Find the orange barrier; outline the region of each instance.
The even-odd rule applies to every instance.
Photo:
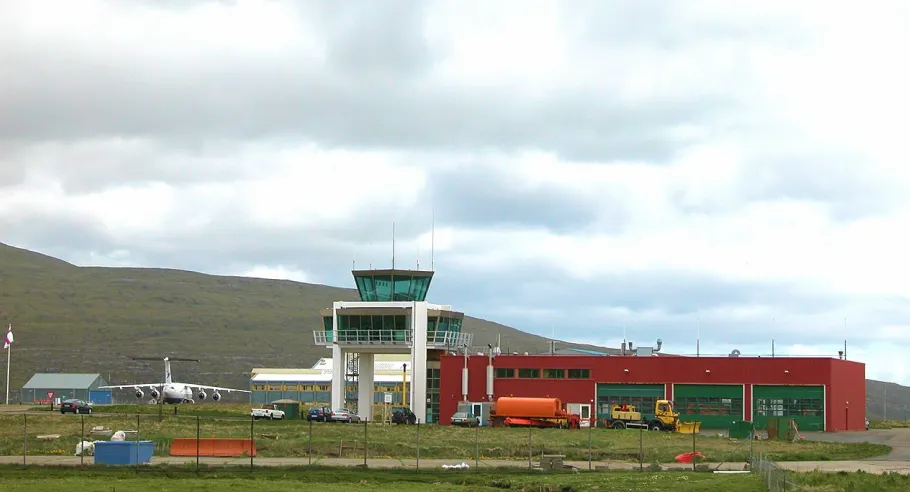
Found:
[[[170,456],[197,456],[197,448],[199,456],[228,457],[256,456],[256,449],[255,442],[251,439],[217,438],[203,438],[198,440],[198,449],[197,446],[197,439],[193,438],[177,438],[172,440],[170,448]]]

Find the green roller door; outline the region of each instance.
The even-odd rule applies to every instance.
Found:
[[[772,386],[754,385],[753,390],[753,420],[758,428],[766,428],[769,417],[775,417],[796,420],[799,430],[824,431],[824,387],[820,385],[816,386]]]
[[[675,405],[675,409],[680,415],[681,421],[697,421],[702,423],[702,428],[723,429],[729,428],[731,421],[743,420],[743,385],[714,385],[678,384],[673,386],[673,398]]]
[[[641,411],[649,413],[653,412],[657,400],[665,398],[665,388],[663,384],[597,384],[597,418],[606,418],[609,414],[609,407],[611,403],[636,405]]]

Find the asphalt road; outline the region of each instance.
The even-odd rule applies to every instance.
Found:
[[[816,432],[802,434],[805,439],[818,441],[851,443],[866,442],[878,444],[884,444],[892,447],[892,452],[885,456],[872,458],[863,461],[867,462],[910,461],[910,429],[873,429],[866,431],[844,432],[830,432],[826,433]]]

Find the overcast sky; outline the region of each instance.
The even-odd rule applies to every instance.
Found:
[[[390,267],[392,222],[396,224],[396,267],[430,268],[431,227],[435,210],[435,270],[430,300],[534,333],[618,347],[623,335],[644,346],[662,337],[665,352],[693,353],[699,325],[702,353],[768,354],[775,338],[777,353],[834,355],[848,337],[848,356],[867,362],[867,377],[910,384],[910,360],[904,348],[910,340],[910,233],[910,175],[906,147],[910,103],[906,48],[910,43],[910,3],[881,0],[867,4],[777,1],[382,1],[6,1],[0,3],[0,241],[50,254],[81,265],[131,265],[280,278],[351,287],[350,268]]]

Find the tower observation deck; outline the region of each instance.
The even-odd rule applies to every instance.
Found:
[[[314,344],[333,349],[333,368],[343,368],[346,354],[357,354],[358,396],[358,414],[362,419],[371,420],[372,406],[361,402],[373,402],[373,374],[374,354],[409,354],[411,359],[408,369],[411,375],[410,407],[422,422],[435,422],[438,418],[438,394],[428,394],[428,386],[432,393],[438,393],[437,376],[428,380],[428,375],[438,375],[438,368],[428,366],[428,353],[433,351],[458,350],[471,346],[472,334],[462,332],[464,313],[453,311],[451,306],[432,304],[426,300],[434,272],[419,270],[388,269],[384,270],[354,270],[352,273],[361,301],[336,301],[331,308],[322,309],[323,326],[314,332]],[[332,408],[344,407],[346,394],[343,370],[334,370],[332,386]]]

